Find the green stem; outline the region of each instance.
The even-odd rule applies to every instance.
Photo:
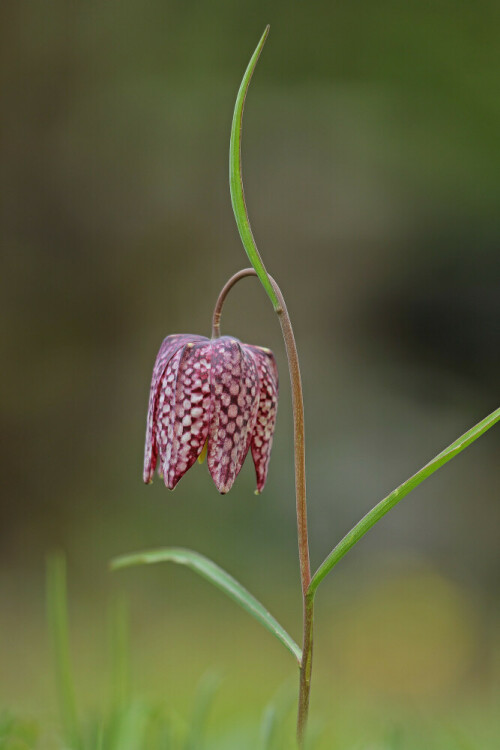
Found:
[[[313,646],[314,597],[314,594],[308,595],[304,599],[303,645],[302,652],[302,658],[300,666],[299,695],[297,721],[297,735],[298,745],[301,750],[304,747],[305,735],[307,724],[309,708],[312,666]]]

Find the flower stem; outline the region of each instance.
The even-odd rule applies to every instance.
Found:
[[[279,303],[277,313],[279,318],[287,354],[291,385],[294,424],[296,512],[300,571],[303,602],[303,645],[300,666],[300,678],[297,729],[297,736],[299,748],[303,747],[308,714],[312,665],[313,631],[313,612],[314,594],[307,594],[311,579],[307,522],[305,466],[304,415],[302,386],[298,355],[292,325],[281,290],[275,280],[269,276],[273,288]],[[231,288],[241,279],[250,276],[258,276],[252,267],[240,271],[231,277],[221,291],[213,313],[212,338],[220,337],[220,320],[224,301]]]
[[[299,748],[303,748],[307,723],[309,708],[310,689],[312,666],[313,642],[314,594],[304,596],[303,629],[303,639],[302,656],[300,668],[299,696],[297,722],[297,736]]]

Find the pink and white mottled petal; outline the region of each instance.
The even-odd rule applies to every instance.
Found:
[[[168,489],[173,489],[185,473],[195,462],[202,451],[208,435],[210,410],[210,372],[211,342],[205,339],[197,343],[187,343],[180,352],[170,396],[170,406],[168,414],[167,438],[162,462],[164,481]]]
[[[262,491],[265,485],[270,457],[277,413],[278,397],[278,374],[275,360],[270,350],[262,349],[255,347],[248,347],[252,352],[258,368],[260,387],[260,398],[257,418],[252,436],[251,450],[256,472],[258,494]]]
[[[151,483],[157,463],[158,449],[156,433],[157,407],[162,379],[169,362],[177,350],[186,343],[196,341],[203,340],[203,337],[184,334],[177,334],[166,337],[163,341],[155,361],[150,390],[145,446],[144,469],[143,478],[145,483]]]
[[[249,421],[247,435],[245,443],[240,443],[241,451],[241,463],[243,464],[251,445],[252,438],[255,428],[258,415],[260,387],[259,374],[257,364],[254,357],[245,344],[241,344],[246,366],[246,372],[245,379],[247,406],[251,413]]]
[[[259,402],[258,393],[259,388],[257,368],[253,357],[246,352],[238,340],[228,337],[222,337],[212,342],[211,377],[211,407],[207,459],[209,471],[219,492],[223,495],[229,491],[244,462],[250,446],[251,437],[255,424]]]
[[[153,370],[150,393],[147,420],[147,424],[145,445],[144,468],[143,478],[145,483],[151,483],[157,463],[158,447],[156,442],[155,431],[156,411],[160,385],[163,374],[168,362],[174,354],[178,347],[184,343],[183,339],[189,339],[189,336],[179,334],[166,337],[163,341],[157,356]]]
[[[177,375],[180,361],[185,347],[181,346],[170,359],[163,374],[160,385],[155,416],[154,434],[160,461],[159,472],[160,476],[164,476],[164,468],[165,458],[169,450],[171,417],[174,404]]]

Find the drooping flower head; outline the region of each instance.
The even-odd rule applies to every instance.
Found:
[[[172,490],[206,448],[208,468],[218,490],[223,494],[228,492],[240,470],[250,448],[256,471],[258,493],[262,490],[266,480],[277,410],[278,390],[278,374],[273,354],[270,350],[242,343],[234,338],[226,336],[214,339],[181,334],[169,336],[163,341],[154,366],[148,411],[144,469],[144,482],[151,482],[157,465],[167,487]]]

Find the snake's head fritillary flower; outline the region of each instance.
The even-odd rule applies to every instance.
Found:
[[[169,336],[163,341],[154,366],[148,411],[144,469],[144,482],[151,483],[157,465],[167,487],[172,490],[186,472],[206,450],[209,471],[219,492],[225,494],[231,489],[250,448],[256,469],[257,492],[261,492],[265,485],[277,412],[278,388],[278,372],[271,350],[245,344],[232,337],[225,336],[214,339],[182,334]]]

